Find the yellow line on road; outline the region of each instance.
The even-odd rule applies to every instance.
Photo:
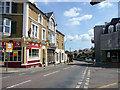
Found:
[[[113,83],[111,84],[105,85],[98,88],[105,88],[111,86],[117,85],[117,83]]]

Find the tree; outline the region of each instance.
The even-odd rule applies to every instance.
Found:
[[[74,58],[77,58],[77,53],[74,53]]]

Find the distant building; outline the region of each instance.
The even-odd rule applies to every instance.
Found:
[[[96,62],[113,62],[117,63],[120,62],[120,18],[113,18],[110,23],[105,24],[107,25],[103,25],[95,26],[94,29],[94,33],[95,49],[95,54]]]

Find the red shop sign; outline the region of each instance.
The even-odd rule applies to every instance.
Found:
[[[36,48],[40,48],[40,44],[39,43],[35,43],[29,42],[30,43],[26,44],[26,49]]]
[[[15,41],[13,43],[13,47],[21,47],[21,42]],[[6,43],[9,43],[9,41],[1,41],[0,43],[0,47],[6,47]]]

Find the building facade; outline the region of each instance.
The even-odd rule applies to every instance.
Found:
[[[110,23],[105,24],[107,25],[95,26],[94,29],[94,34],[95,38],[94,36],[95,44],[95,57],[97,62],[106,62],[110,63],[108,62],[112,63],[110,62],[115,63],[120,63],[120,18],[113,18]]]
[[[37,8],[35,3],[32,3],[28,1],[26,2],[24,1],[13,0],[9,1],[5,1],[1,2],[0,0],[0,8],[2,8],[1,12],[0,10],[0,15],[2,15],[2,18],[1,16],[0,21],[3,23],[0,23],[0,30],[2,37],[0,41],[2,63],[6,66],[6,64],[8,59],[8,66],[11,67],[23,67],[27,68],[34,67],[41,67],[43,63],[44,64],[47,66],[48,65],[48,61],[47,50],[50,48],[48,48],[53,41],[54,43],[54,48],[55,46],[55,34],[54,34],[56,30],[55,19],[53,18],[54,16],[49,17],[47,15]],[[13,52],[11,53],[7,53],[5,52],[6,48],[6,43],[7,43],[9,42],[13,43]],[[49,40],[51,40],[49,36],[50,36],[50,32],[53,32],[54,36],[52,42],[49,42]]]
[[[55,58],[56,62],[55,60],[56,64],[62,63],[65,63],[67,60],[67,55],[65,54],[64,45],[64,33],[63,35],[60,31],[56,30],[56,45],[57,47],[55,52],[56,60]]]

